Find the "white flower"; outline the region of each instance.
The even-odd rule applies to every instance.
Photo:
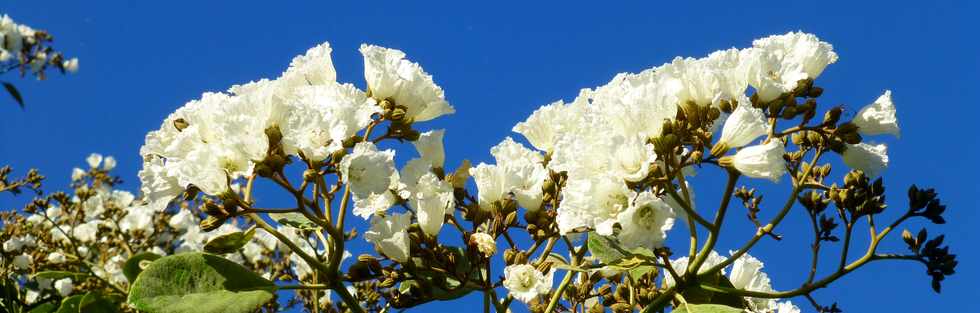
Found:
[[[370,194],[366,199],[355,199],[354,206],[352,213],[357,216],[367,219],[380,212],[384,212],[395,204],[397,200],[395,196],[392,192],[384,192],[376,194]]]
[[[379,251],[388,257],[399,262],[408,262],[410,255],[410,240],[407,229],[411,222],[411,218],[408,213],[395,213],[382,217],[373,217],[371,220],[371,227],[364,235],[365,240],[374,244]]]
[[[883,144],[874,145],[866,143],[860,143],[853,145],[847,145],[842,155],[844,163],[853,169],[861,170],[869,177],[877,177],[887,168],[889,160],[887,153],[887,146]]]
[[[280,126],[280,130],[283,136],[282,143],[287,154],[296,155],[302,154],[308,159],[318,161],[326,159],[330,154],[343,149],[342,142],[368,126],[372,122],[371,115],[380,111],[373,99],[368,98],[365,93],[350,84],[339,84],[331,82],[322,85],[298,87],[295,91],[295,96],[287,100],[288,115]]]
[[[505,168],[500,166],[481,163],[474,167],[469,169],[469,173],[474,179],[477,186],[478,194],[478,201],[480,206],[486,208],[491,208],[494,202],[500,201],[508,198],[513,187],[517,185],[519,178],[513,171],[509,171]]]
[[[371,142],[362,142],[355,145],[352,153],[344,156],[339,165],[343,180],[352,191],[356,199],[367,199],[371,194],[379,194],[387,191],[391,188],[397,186],[398,178],[394,163],[394,150],[378,151],[377,147]]]
[[[73,169],[71,176],[72,181],[78,181],[84,178],[86,174],[86,171],[76,167],[76,168]]]
[[[62,66],[66,72],[71,73],[73,74],[78,72],[79,66],[79,60],[76,58],[72,58],[67,60],[62,61]]]
[[[117,164],[117,160],[112,156],[106,156],[103,161],[103,170],[109,171],[115,168]]]
[[[665,202],[649,191],[645,191],[636,196],[627,210],[618,215],[617,219],[622,229],[618,235],[618,239],[625,248],[630,249],[638,247],[653,249],[661,246],[666,237],[666,232],[672,228],[675,214],[672,208]]]
[[[740,65],[745,74],[749,84],[754,87],[760,101],[767,102],[775,99],[780,95],[794,90],[800,80],[817,78],[829,64],[836,62],[838,57],[830,44],[819,40],[815,35],[799,32],[791,32],[783,35],[777,35],[755,40],[752,48],[742,50]]]
[[[493,237],[487,233],[481,232],[476,232],[471,235],[469,239],[470,243],[477,247],[478,250],[486,256],[489,257],[493,255],[496,251],[496,243]]]
[[[89,243],[94,242],[97,238],[98,228],[101,223],[101,220],[93,220],[76,226],[72,232],[73,236],[78,240],[82,242]]]
[[[896,110],[892,101],[890,90],[886,90],[883,94],[872,103],[866,106],[860,110],[852,121],[852,123],[859,127],[858,132],[867,135],[890,134],[899,137],[900,132],[896,116]]]
[[[444,165],[445,156],[443,138],[445,133],[444,129],[422,132],[419,139],[413,142],[413,144],[423,160],[428,161],[433,168],[442,168]]]
[[[53,264],[59,264],[63,263],[67,260],[65,255],[63,253],[59,252],[56,251],[48,255],[46,259],[49,262]]]
[[[613,227],[618,221],[619,215],[628,209],[631,196],[631,191],[623,181],[609,175],[601,175],[588,179],[569,179],[563,191],[563,199],[558,209],[557,220],[560,232],[564,234],[574,231],[581,227],[594,228],[597,234],[609,236],[613,234]]]
[[[29,268],[33,263],[33,257],[25,253],[20,255],[14,256],[11,263],[15,269],[21,270],[25,270]]]
[[[119,221],[119,225],[122,231],[129,233],[140,231],[145,234],[149,234],[153,232],[153,222],[154,212],[150,206],[136,206],[128,209],[126,215]]]
[[[783,302],[779,302],[775,305],[775,309],[772,311],[775,313],[800,313],[801,311],[800,309],[789,301],[785,301]]]
[[[446,114],[451,114],[455,111],[444,98],[443,90],[433,82],[431,75],[427,74],[418,64],[405,59],[405,53],[399,50],[380,47],[372,45],[361,44],[360,51],[364,57],[365,69],[365,77],[372,97],[378,101],[389,100],[396,105],[405,107],[405,120],[411,122],[420,122],[427,121]]]
[[[531,301],[540,295],[545,294],[551,291],[553,284],[553,271],[546,275],[537,270],[534,266],[526,264],[517,264],[508,266],[504,269],[505,277],[503,284],[508,290],[510,294],[515,298],[527,303]]]
[[[766,178],[778,183],[781,178],[786,172],[784,159],[785,149],[782,142],[775,138],[767,143],[744,148],[738,151],[732,158],[732,164],[738,171],[747,176],[755,178]]]
[[[436,236],[444,223],[446,213],[455,205],[453,189],[447,182],[439,179],[434,173],[427,173],[420,178],[415,191],[409,201],[410,205],[415,212],[421,229],[426,234],[432,236]]]
[[[768,130],[768,124],[762,110],[752,107],[748,100],[743,96],[739,97],[739,102],[733,112],[727,119],[722,129],[722,133],[717,143],[722,144],[727,148],[738,148],[747,145],[757,138],[766,134]]]
[[[11,238],[9,239],[3,243],[3,250],[6,252],[14,252],[18,251],[22,248],[23,244],[23,242],[18,238]]]
[[[168,224],[175,229],[179,231],[183,231],[189,228],[198,224],[198,218],[189,210],[180,209],[177,213],[171,216],[168,221]]]
[[[761,271],[764,263],[748,254],[745,254],[733,262],[731,271],[728,277],[734,287],[740,289],[759,292],[769,292],[773,291],[770,279],[767,274]],[[757,311],[766,311],[775,301],[770,299],[745,297],[751,309]]]
[[[74,286],[72,282],[71,278],[64,278],[54,282],[54,287],[57,291],[62,297],[66,297],[72,293]]]
[[[96,153],[91,153],[86,159],[86,161],[90,167],[91,168],[98,168],[101,163],[103,159],[103,155]]]
[[[549,152],[553,150],[553,146],[559,135],[567,131],[571,127],[575,127],[571,122],[577,117],[573,116],[579,111],[570,108],[559,100],[559,101],[543,106],[534,111],[525,121],[517,124],[513,127],[512,131],[522,134],[536,149]]]
[[[331,55],[332,50],[328,41],[311,48],[303,55],[297,56],[291,61],[288,69],[279,78],[291,87],[307,85],[320,85],[336,81],[336,73],[332,62]]]
[[[168,172],[163,159],[155,156],[146,156],[147,160],[143,162],[143,168],[137,173],[142,184],[141,190],[146,201],[156,209],[160,209],[164,208],[177,196],[181,194],[184,190],[175,177]]]
[[[548,176],[548,172],[541,163],[544,157],[538,152],[529,149],[507,137],[500,143],[492,148],[491,152],[500,167],[514,180],[508,181],[509,185],[504,186],[506,192],[512,193],[520,206],[530,210],[536,210],[540,208],[543,196],[543,185]]]
[[[723,257],[715,251],[711,251],[708,256],[699,268],[698,274],[702,274],[709,269],[725,261],[725,258]],[[688,266],[689,258],[686,256],[670,261],[671,265],[679,275],[684,275]],[[664,284],[668,287],[673,286],[675,282],[671,274],[664,275]],[[723,269],[719,272],[723,275],[725,275],[725,270]]]

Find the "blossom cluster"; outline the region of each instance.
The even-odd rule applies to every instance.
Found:
[[[73,73],[78,70],[78,58],[67,59],[59,53],[43,46],[45,42],[51,41],[51,36],[45,32],[36,30],[29,26],[17,23],[4,13],[0,18],[0,62],[6,62],[13,59],[19,64],[27,65],[35,73],[40,73],[49,65],[59,68],[63,71]]]

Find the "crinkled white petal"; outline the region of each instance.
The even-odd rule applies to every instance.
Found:
[[[782,156],[786,153],[782,142],[774,139],[767,143],[743,148],[736,153],[733,157],[733,164],[736,169],[744,175],[755,178],[763,178],[771,180],[778,183],[782,176],[786,173],[785,162]]]
[[[860,110],[852,121],[852,123],[859,127],[858,132],[865,135],[890,134],[899,137],[900,131],[897,121],[896,114],[896,110],[892,101],[890,90],[886,90],[883,94],[872,103],[866,106]]]
[[[397,105],[406,107],[405,120],[419,122],[430,120],[443,115],[455,113],[455,111],[444,98],[444,91],[432,81],[432,77],[417,64],[405,59],[405,53],[399,50],[370,45],[362,44],[360,50],[364,58],[365,68],[365,76],[372,98],[379,100],[390,99]]]
[[[863,171],[869,177],[877,177],[887,168],[889,160],[887,153],[887,146],[884,144],[877,144],[860,143],[853,145],[848,144],[842,155],[844,163],[853,169],[857,169]]]

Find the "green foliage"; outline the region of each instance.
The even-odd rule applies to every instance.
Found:
[[[116,303],[96,292],[87,292],[81,299],[79,303],[79,313],[110,313],[119,312],[119,305]]]
[[[739,308],[735,308],[723,305],[713,304],[682,304],[676,308],[671,312],[676,313],[741,313],[745,311]]]
[[[304,215],[300,213],[296,212],[287,212],[285,213],[270,213],[269,216],[274,220],[280,224],[285,225],[304,230],[309,230],[316,229],[317,225],[312,221],[311,221]]]
[[[22,96],[16,87],[12,84],[8,82],[2,82],[2,84],[5,89],[17,103],[21,108],[22,109],[24,109],[24,102]]]
[[[143,252],[132,256],[125,263],[123,268],[123,272],[127,279],[131,283],[135,281],[135,280],[142,271],[143,270],[140,265],[141,262],[147,261],[152,262],[162,257],[157,254],[150,252]]]
[[[80,312],[81,302],[85,295],[78,294],[80,295],[74,295],[63,299],[60,306],[56,312],[57,313],[76,313]]]
[[[223,235],[214,238],[205,244],[204,249],[205,252],[217,254],[223,254],[235,252],[239,250],[251,240],[255,232],[254,227],[244,232],[236,232]]]
[[[202,253],[185,253],[161,258],[155,261],[139,275],[130,289],[128,302],[138,309],[150,313],[243,313],[252,312],[275,297],[276,286],[272,282],[233,262],[212,254]]]
[[[632,278],[638,278],[647,273],[655,271],[657,262],[654,253],[648,249],[642,248],[636,248],[631,250],[627,250],[621,246],[616,238],[608,236],[602,236],[590,231],[588,238],[587,244],[591,254],[599,259],[608,268],[623,271],[627,271]]]

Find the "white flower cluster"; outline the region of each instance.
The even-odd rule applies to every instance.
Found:
[[[210,195],[220,195],[229,191],[229,182],[251,174],[256,164],[265,160],[270,148],[270,137],[276,137],[286,154],[317,163],[344,149],[343,143],[372,123],[372,115],[382,113],[381,101],[402,108],[405,122],[429,120],[442,115],[453,113],[453,108],[444,100],[442,91],[418,65],[405,59],[401,51],[367,45],[360,47],[365,61],[365,73],[369,92],[362,91],[352,85],[337,82],[328,43],[323,43],[292,60],[288,69],[276,80],[265,79],[231,87],[228,92],[209,92],[183,106],[166,118],[159,129],[148,134],[141,153],[145,161],[140,176],[143,185],[142,191],[154,207],[164,206],[184,189],[193,186]],[[380,202],[385,199],[372,199],[371,195],[382,195],[387,181],[396,182],[390,166],[374,169],[375,162],[390,163],[392,152],[378,152],[371,143],[358,144],[352,157],[344,158],[344,179],[349,180],[358,200]]]
[[[11,18],[4,13],[0,18],[0,62],[4,62],[12,59],[19,60],[25,60],[29,57],[25,52],[25,47],[33,45],[37,43],[37,39],[36,35],[38,31],[26,25],[18,24]],[[49,61],[49,57],[54,57],[54,55],[49,56],[46,52],[41,51],[32,54],[30,64],[32,70],[37,71]],[[67,72],[73,73],[78,70],[78,58],[73,58],[65,60],[58,58],[54,60],[61,60],[60,66]]]
[[[778,139],[758,140],[767,134],[769,126],[762,110],[754,107],[745,92],[751,86],[759,102],[771,101],[796,89],[801,80],[817,78],[827,66],[839,58],[830,45],[811,34],[793,32],[755,40],[750,48],[717,51],[699,59],[678,57],[671,62],[636,74],[627,73],[619,74],[604,86],[582,90],[570,104],[559,101],[542,107],[512,129],[524,136],[531,145],[550,156],[545,169],[568,174],[558,210],[558,225],[563,234],[591,228],[601,235],[612,235],[617,224],[623,229],[617,234],[625,245],[655,247],[662,243],[665,231],[670,229],[680,209],[644,190],[633,190],[628,186],[649,177],[652,166],[663,160],[655,152],[650,140],[661,135],[663,121],[674,119],[680,106],[691,105],[720,107],[725,102],[734,109],[730,116],[723,115],[712,124],[716,132],[721,125],[714,154],[721,157],[731,149],[740,148],[729,160],[732,167],[748,177],[768,179],[777,182],[786,172],[784,142]],[[542,163],[540,153],[524,152],[518,160],[502,160],[495,154],[498,164],[495,168],[482,164],[473,170],[479,190],[481,204],[487,204],[509,195],[520,201],[539,194],[535,184],[548,175],[536,171],[531,165]],[[889,94],[888,92],[874,104],[863,110],[854,121],[862,133],[898,133]],[[860,144],[848,148],[844,158],[850,166],[871,172],[887,163],[883,147]],[[521,146],[506,140],[494,150],[501,150],[503,146]],[[537,208],[532,201],[520,205],[532,210]]]
[[[91,184],[87,182],[93,173],[107,173],[117,165],[114,157],[92,154],[85,159],[90,169],[75,168],[72,173],[72,184],[76,189],[76,195],[71,198],[70,211],[61,206],[51,206],[30,214],[25,214],[27,226],[34,233],[50,234],[51,241],[42,241],[29,234],[7,239],[2,246],[5,255],[15,255],[10,261],[13,267],[25,275],[39,269],[36,264],[59,267],[69,261],[82,260],[95,265],[90,267],[94,274],[118,286],[127,286],[129,282],[123,273],[123,267],[129,256],[144,252],[150,252],[161,256],[190,251],[203,251],[205,244],[215,237],[244,230],[235,224],[227,223],[212,232],[203,232],[200,226],[201,218],[189,209],[179,208],[175,211],[164,208],[141,205],[134,195],[128,191],[113,189],[106,184]],[[257,264],[268,259],[278,248],[276,238],[257,228],[254,239],[245,245],[241,252],[226,255],[230,260],[243,264]],[[35,299],[46,290],[50,289],[64,296],[70,294],[73,287],[71,279],[64,279],[53,282],[38,278],[40,289],[27,291]],[[44,260],[34,259],[38,251],[48,252]],[[299,276],[305,270],[295,263],[293,269]],[[160,227],[160,223],[166,223],[169,227]],[[78,193],[87,194],[83,200]],[[271,278],[271,273],[261,273]]]

